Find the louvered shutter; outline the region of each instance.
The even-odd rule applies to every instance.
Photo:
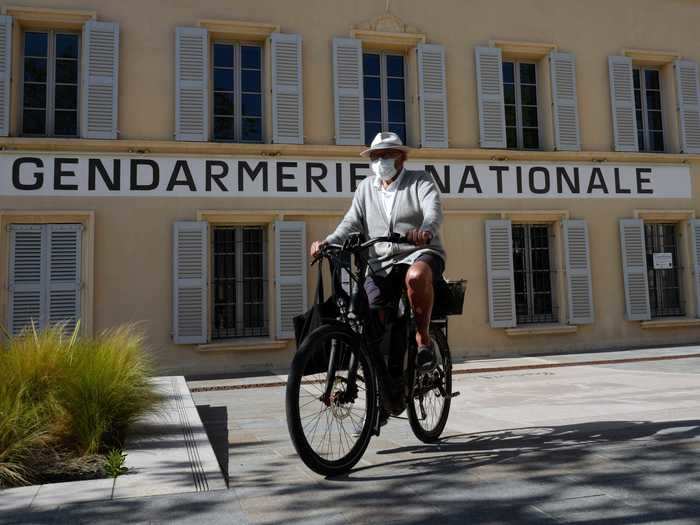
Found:
[[[446,86],[445,73],[445,52],[443,46],[434,44],[419,44],[417,47],[420,113],[421,147],[429,147],[444,148],[448,147],[448,127]]]
[[[66,332],[72,333],[80,317],[81,297],[81,247],[82,225],[76,224],[52,224],[47,226],[48,230],[47,283],[48,324],[65,323]]]
[[[305,222],[283,221],[276,221],[275,226],[275,242],[276,264],[275,286],[276,298],[276,329],[278,339],[294,338],[293,318],[307,310],[307,289],[306,276],[307,272]]]
[[[692,248],[693,273],[693,277],[695,297],[695,315],[700,318],[700,220],[694,219],[690,221],[691,244]]]
[[[680,132],[681,153],[700,153],[700,89],[698,79],[698,63],[688,60],[676,60],[674,63]]]
[[[626,316],[628,320],[647,320],[651,318],[647,276],[646,251],[645,247],[644,226],[643,219],[620,219],[620,233],[624,280],[626,309]]]
[[[99,139],[117,139],[119,47],[119,25],[115,23],[101,22],[90,20],[83,27],[83,69],[82,86],[83,90],[81,120],[81,134],[82,138]]]
[[[208,223],[204,221],[178,221],[173,224],[173,333],[174,342],[178,344],[199,344],[207,342],[208,303],[207,294],[208,278]]]
[[[589,324],[593,322],[594,318],[589,245],[587,223],[582,220],[564,220],[562,224],[564,236],[565,260],[567,283],[568,310],[569,324]]]
[[[0,136],[9,136],[10,110],[12,54],[11,52],[12,32],[12,17],[3,15],[0,18]]]
[[[11,333],[16,336],[25,328],[29,327],[33,323],[37,329],[41,328],[44,324],[45,315],[42,306],[44,302],[44,268],[45,254],[44,229],[42,225],[11,225],[10,230],[9,306],[8,326]]]
[[[485,148],[507,148],[503,91],[502,61],[500,48],[482,47],[475,47],[475,53],[477,80],[477,89],[479,109],[480,139],[480,147]]]
[[[512,241],[512,229],[510,220],[486,220],[485,225],[486,249],[486,260],[489,306],[490,325],[494,328],[512,327],[517,325],[516,316],[514,290]]]
[[[556,150],[575,151],[580,151],[579,123],[577,106],[576,75],[575,56],[571,53],[551,52],[549,58],[553,107],[553,113],[555,137],[555,146]]]
[[[632,61],[629,57],[619,56],[608,56],[612,115],[615,147],[615,151],[638,151],[638,144],[634,94]]]
[[[300,35],[292,34],[272,33],[270,38],[272,70],[272,113],[273,143],[303,144],[303,96],[302,73],[302,40]]]
[[[177,27],[176,32],[176,80],[176,101],[175,116],[176,126],[175,139],[182,141],[208,141],[208,123],[209,119],[208,110],[208,80],[209,76],[208,65],[208,32],[205,28]]]
[[[337,145],[364,145],[363,73],[361,40],[352,38],[333,38],[333,69],[335,120],[335,139]]]

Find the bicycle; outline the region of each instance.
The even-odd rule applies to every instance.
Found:
[[[367,263],[364,252],[378,242],[406,243],[405,237],[393,234],[361,242],[360,236],[353,236],[342,245],[330,244],[324,246],[311,265],[328,260],[332,269],[332,290],[330,299],[324,303],[328,312],[321,325],[304,338],[292,362],[286,388],[286,412],[288,429],[294,448],[304,463],[312,470],[324,476],[334,476],[346,473],[361,459],[373,435],[380,435],[380,411],[396,416],[407,409],[410,426],[417,438],[427,444],[438,440],[447,422],[451,401],[459,392],[452,392],[451,358],[447,338],[447,315],[461,313],[466,281],[444,282],[449,293],[438,301],[438,290],[430,326],[430,335],[435,349],[437,365],[431,371],[421,372],[416,369],[415,319],[404,288],[400,299],[389,312],[391,318],[382,323],[370,314],[363,285]],[[340,274],[344,269],[355,292],[349,293],[344,289]]]

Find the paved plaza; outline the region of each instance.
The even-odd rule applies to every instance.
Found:
[[[194,396],[215,451],[229,481],[228,490],[67,506],[49,515],[40,512],[0,518],[9,523],[195,523],[407,523],[440,523],[491,524],[511,523],[700,524],[700,357],[700,347],[665,350],[485,361],[460,365],[454,387],[463,394],[454,400],[443,442],[426,446],[415,439],[405,418],[392,418],[379,438],[374,438],[362,462],[350,474],[339,479],[324,479],[307,470],[293,452],[287,433],[284,410],[284,388],[276,385],[284,378],[276,376],[244,380],[190,381]],[[573,362],[602,361],[624,357],[666,357],[685,354],[681,359],[548,367]],[[525,364],[542,368],[511,368]]]

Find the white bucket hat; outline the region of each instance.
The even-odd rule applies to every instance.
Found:
[[[400,138],[396,133],[390,132],[381,132],[376,135],[371,144],[371,147],[361,152],[361,156],[367,157],[374,151],[388,149],[393,149],[407,152],[411,149],[406,146],[404,146]]]

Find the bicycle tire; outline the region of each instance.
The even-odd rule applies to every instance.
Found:
[[[324,476],[335,476],[347,473],[362,457],[370,441],[377,413],[375,371],[371,359],[361,343],[358,335],[349,328],[336,324],[321,326],[308,335],[293,359],[287,383],[286,394],[286,416],[288,429],[292,443],[301,460],[313,471]],[[364,386],[365,415],[361,423],[362,427],[354,443],[344,455],[335,459],[326,458],[314,448],[314,437],[309,441],[305,428],[314,424],[301,414],[301,401],[302,387],[313,391],[304,400],[313,415],[313,395],[324,392],[326,372],[316,372],[316,376],[323,376],[320,381],[305,375],[305,371],[315,365],[314,359],[318,359],[318,352],[325,352],[327,343],[333,340],[342,341],[356,357],[359,364],[358,375]],[[324,403],[320,397],[318,403],[322,411],[327,409],[325,425],[333,429],[333,422],[327,418],[335,416],[332,407],[323,408]],[[349,412],[350,425],[357,425],[357,419],[353,419],[351,408]],[[320,416],[315,425],[320,424]],[[336,406],[341,409],[342,402]],[[340,442],[344,441],[341,435]],[[320,382],[320,388],[316,388]]]
[[[444,375],[443,386],[448,396],[444,398],[444,402],[436,422],[430,429],[426,429],[421,423],[422,420],[417,411],[416,402],[413,389],[407,407],[408,417],[411,428],[415,436],[421,441],[425,443],[434,443],[439,439],[446,425],[450,410],[452,387],[451,357],[447,340],[443,332],[439,329],[431,327],[430,334],[436,348],[436,357],[438,360],[438,368],[441,364]]]

